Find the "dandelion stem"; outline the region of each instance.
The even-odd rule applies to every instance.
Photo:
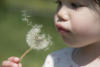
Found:
[[[20,58],[21,61],[19,62],[21,62],[24,57],[33,49],[31,48],[28,49],[24,52]]]

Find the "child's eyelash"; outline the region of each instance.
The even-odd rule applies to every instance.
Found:
[[[80,5],[73,3],[71,3],[71,6],[74,8],[76,8],[80,6]]]
[[[84,5],[77,4],[75,3],[71,3],[71,6],[74,8],[84,7]]]
[[[75,3],[69,3],[72,8],[76,9],[82,7],[84,7],[84,5]],[[60,0],[57,0],[53,2],[55,3],[59,6],[57,7],[60,7],[62,6],[62,2]]]

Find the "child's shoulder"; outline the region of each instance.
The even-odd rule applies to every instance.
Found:
[[[61,49],[51,53],[47,56],[45,63],[43,67],[67,67],[65,66],[70,67],[71,67],[73,63],[72,60],[71,56],[73,51],[73,48],[63,48],[65,49]],[[74,67],[76,67],[75,64]]]
[[[72,53],[73,49],[74,48],[62,48],[64,49],[57,50],[49,54],[50,55],[58,55],[58,56],[66,54],[66,55],[70,55]]]
[[[49,55],[46,57],[50,59],[50,58],[54,60],[62,60],[67,62],[69,60],[70,61],[72,56],[73,48],[62,48],[64,49],[57,50],[49,54]]]

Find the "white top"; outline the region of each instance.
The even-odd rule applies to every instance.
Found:
[[[43,66],[44,67],[100,67],[100,61],[99,63],[100,60],[96,59],[98,60],[92,62],[89,64],[85,66],[80,66],[75,63],[72,59],[72,53],[74,49],[72,48],[65,48],[60,50],[59,50],[52,53],[48,55]]]
[[[48,55],[43,66],[44,67],[80,67],[78,65],[74,63],[72,59],[72,55],[73,49],[71,48],[65,48],[60,50],[59,50],[52,53]]]

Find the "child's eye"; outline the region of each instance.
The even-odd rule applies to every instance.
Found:
[[[79,4],[73,3],[70,4],[72,8],[76,9],[80,7],[82,7],[84,6]]]

